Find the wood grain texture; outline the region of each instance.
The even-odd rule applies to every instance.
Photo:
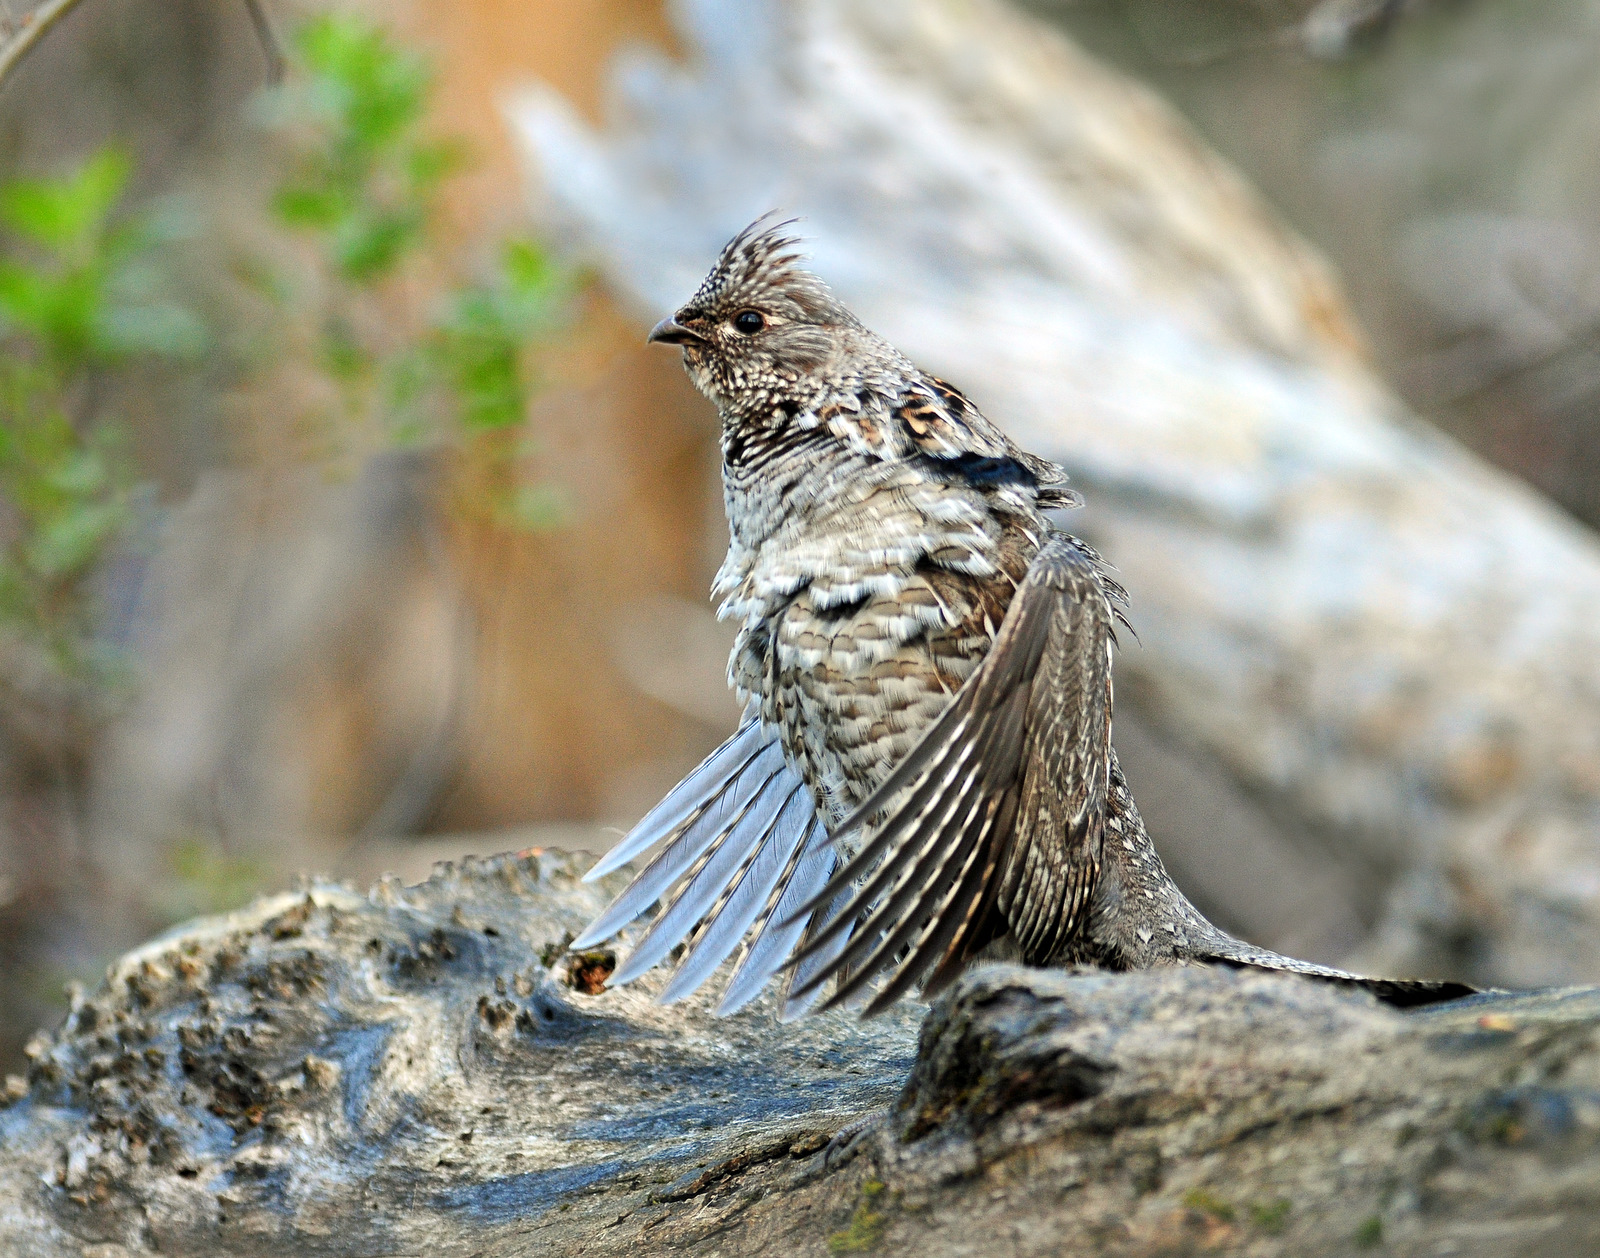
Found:
[[[526,852],[442,867],[421,886],[384,880],[367,892],[319,882],[177,930],[123,957],[54,1031],[35,1037],[27,1079],[8,1079],[0,1104],[0,1251],[22,1258],[435,1254],[435,1258],[714,1254],[811,1258],[844,1251],[943,1256],[1245,1252],[1267,1258],[1346,1254],[1375,1228],[1393,1252],[1581,1254],[1600,1244],[1600,1135],[1591,1100],[1600,1083],[1600,998],[1593,989],[1493,998],[1403,1015],[1356,994],[1286,976],[1196,968],[1129,975],[1076,975],[987,966],[963,978],[930,1014],[904,1003],[870,1024],[830,1013],[780,1026],[770,995],[742,1015],[716,1020],[704,995],[666,1009],[651,1002],[651,985],[585,994],[594,958],[562,955],[560,940],[598,909],[608,888],[580,883],[581,863]]]

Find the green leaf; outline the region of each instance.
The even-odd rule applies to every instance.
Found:
[[[12,180],[0,189],[0,221],[20,235],[61,255],[84,250],[100,231],[125,190],[132,166],[128,156],[116,148],[106,148],[93,156],[72,174],[58,178],[24,178]]]
[[[518,294],[529,297],[549,297],[557,288],[557,271],[547,252],[530,240],[510,240],[502,247],[501,268],[509,287]]]
[[[77,504],[48,519],[23,548],[28,566],[41,576],[57,579],[82,573],[99,556],[106,544],[120,527],[124,517],[124,509],[120,501]]]
[[[439,356],[448,380],[457,397],[462,423],[470,429],[496,429],[514,425],[524,418],[526,398],[521,369],[521,344],[513,329],[508,327],[495,294],[478,288],[459,293],[448,318],[440,329]]]
[[[11,325],[34,335],[49,358],[67,370],[91,356],[96,346],[95,326],[103,299],[101,276],[97,268],[74,269],[53,273],[31,269],[7,260],[0,260],[0,311]]]
[[[304,64],[319,78],[325,105],[348,131],[351,141],[361,148],[376,149],[390,145],[421,118],[433,75],[424,58],[395,46],[385,31],[362,17],[346,14],[326,14],[310,21],[301,30],[297,43]]]
[[[424,224],[421,212],[410,206],[397,211],[375,211],[353,217],[341,225],[335,236],[334,249],[338,265],[346,277],[357,283],[369,283],[390,273],[411,244],[420,236]]]
[[[416,193],[426,193],[445,178],[469,165],[465,147],[455,141],[445,140],[417,146],[404,161],[410,184]]]
[[[0,188],[0,217],[32,240],[50,246],[50,259],[30,264],[15,258],[0,259],[0,329],[30,335],[42,356],[63,381],[89,365],[137,353],[192,355],[201,352],[206,338],[196,316],[175,304],[154,299],[163,279],[148,258],[158,235],[144,218],[133,218],[112,229],[105,224],[127,180],[128,160],[116,150],[105,150],[69,176],[51,180],[17,179]]]
[[[50,278],[8,259],[0,259],[0,313],[9,325],[35,333],[48,323],[50,310],[53,304]]]
[[[334,189],[306,184],[290,184],[280,189],[274,197],[273,208],[278,217],[288,225],[303,228],[327,228],[337,223],[344,212],[343,200]]]

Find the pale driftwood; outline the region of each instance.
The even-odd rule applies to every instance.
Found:
[[[28,1080],[10,1079],[0,1106],[0,1251],[15,1258],[254,1255],[728,1255],[808,1258],[833,1253],[996,1255],[1235,1253],[1303,1258],[1385,1242],[1388,1253],[1589,1254],[1600,1242],[1600,996],[1593,990],[1476,1000],[1403,1016],[1360,995],[1284,976],[1191,969],[1111,976],[989,967],[967,976],[916,1033],[920,1009],[907,1005],[866,1026],[837,1014],[777,1025],[771,1003],[718,1022],[703,998],[662,1009],[636,989],[587,996],[570,985],[587,961],[560,955],[560,939],[599,907],[606,890],[579,883],[573,863],[536,852],[444,867],[418,888],[382,882],[368,895],[323,882],[169,933],[117,962],[102,989],[76,1000],[63,1028],[35,1040]]]
[[[633,56],[618,69],[612,123],[597,135],[551,94],[529,90],[511,110],[534,161],[539,219],[597,264],[647,321],[681,302],[729,232],[774,205],[804,216],[817,267],[871,326],[968,393],[1026,446],[1066,464],[1090,502],[1075,521],[1123,571],[1142,645],[1125,644],[1117,672],[1124,703],[1162,740],[1233,778],[1300,845],[1329,854],[1381,891],[1366,943],[1347,959],[1362,967],[1528,985],[1600,973],[1600,547],[1587,531],[1408,416],[1367,366],[1338,291],[1321,264],[1163,104],[1036,22],[995,2],[706,2],[677,8],[686,60]]]

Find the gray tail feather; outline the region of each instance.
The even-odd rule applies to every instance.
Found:
[[[691,862],[670,896],[664,897],[656,917],[627,960],[617,970],[612,980],[619,985],[634,980],[661,960],[679,943],[683,941],[732,881],[753,847],[762,843],[770,827],[772,815],[788,800],[791,788],[781,769],[773,768],[763,773],[756,792],[740,801],[735,813],[714,835],[700,855]]]
[[[594,922],[572,943],[574,948],[590,947],[607,939],[646,910],[723,835],[729,822],[747,812],[750,802],[782,764],[781,751],[769,745],[743,764],[738,774],[716,785],[714,793],[700,800],[677,829],[668,832],[670,840]]]
[[[813,980],[833,967],[840,954],[851,941],[851,927],[835,934],[822,946],[794,964],[784,991],[780,1021],[786,1023],[803,1016],[821,997],[821,988]],[[809,947],[814,937],[836,917],[847,912],[854,897],[851,889],[847,889],[827,906],[813,911],[801,943],[801,952]],[[826,882],[826,874],[818,886]]]
[[[796,847],[760,915],[745,940],[717,1012],[720,1016],[734,1012],[756,997],[773,975],[783,967],[805,930],[808,919],[788,920],[801,903],[810,898],[829,879],[836,861],[835,851],[820,820],[813,818],[805,843]]]
[[[697,989],[734,950],[771,898],[780,877],[791,864],[793,856],[803,850],[805,836],[815,812],[810,794],[802,784],[791,789],[782,806],[748,847],[748,855],[689,938],[677,971],[660,996],[663,1003],[674,1001]]]
[[[692,771],[638,822],[624,839],[607,852],[584,876],[584,881],[593,881],[620,868],[681,827],[699,810],[721,793],[769,743],[756,717],[748,715],[735,733]]]
[[[660,998],[664,1003],[683,998],[702,985],[737,948],[739,952],[717,1013],[732,1013],[756,997],[770,979],[788,963],[792,949],[832,915],[822,908],[795,916],[830,881],[837,859],[808,788],[784,759],[776,737],[753,717],[670,793],[591,871],[589,878],[614,870],[659,843],[664,845],[622,893],[573,941],[572,948],[587,948],[606,940],[660,901],[654,921],[610,980],[612,986],[632,981],[663,960],[678,944],[686,944],[683,956]],[[815,1001],[815,994],[790,994],[849,943],[849,931],[841,931],[790,974],[784,997],[784,1020],[797,1016]]]

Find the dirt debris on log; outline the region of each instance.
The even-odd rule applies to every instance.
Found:
[[[98,1243],[109,1253],[262,1254],[524,1253],[528,1245],[598,1231],[686,1174],[700,1175],[763,1142],[803,1148],[891,1102],[913,1061],[916,1010],[864,1027],[841,1017],[781,1028],[769,1008],[720,1023],[700,1003],[661,1009],[645,991],[604,992],[601,956],[569,956],[564,943],[606,900],[606,885],[584,886],[568,857],[536,853],[445,866],[417,888],[381,881],[368,896],[322,881],[174,931],[120,960],[94,995],[77,997],[61,1028],[32,1042],[26,1090],[0,1113],[0,1253],[77,1254]]]
[[[769,1001],[734,1019],[713,1020],[708,999],[660,1008],[645,987],[586,994],[604,961],[569,956],[563,942],[606,898],[568,857],[531,853],[446,866],[417,888],[381,881],[368,896],[321,881],[176,930],[123,958],[53,1033],[35,1037],[27,1080],[10,1080],[0,1118],[0,1251],[21,1255],[483,1254],[803,1254],[1348,1253],[1359,1247],[1468,1254],[1590,1252],[1600,1245],[1600,993],[1587,990],[1486,997],[1403,1015],[1356,994],[1285,977],[1193,969],[1129,975],[1063,974],[994,966],[971,974],[929,1014],[911,1004],[867,1025],[836,1014],[780,1026]]]

